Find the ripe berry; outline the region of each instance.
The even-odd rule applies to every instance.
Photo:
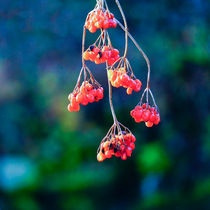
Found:
[[[145,125],[148,127],[152,127],[153,126],[153,122],[149,121],[145,122]]]
[[[127,158],[126,152],[122,154],[121,157],[122,160],[126,160]]]
[[[94,8],[89,14],[86,21],[85,26],[91,33],[95,33],[97,29],[107,29],[111,27],[114,27],[114,29],[117,25],[117,23],[115,19],[114,20],[114,15],[110,13],[106,10],[106,11],[101,10],[103,9],[99,9],[95,10]]]
[[[84,81],[80,87],[68,96],[70,103],[68,106],[68,110],[71,112],[76,111],[76,112],[80,110],[80,108],[79,104],[86,105],[89,103],[97,102],[103,98],[103,88],[101,87],[97,88],[93,87],[94,86],[87,81]]]
[[[146,126],[148,127],[152,127],[154,123],[155,125],[159,124],[160,120],[160,116],[156,108],[151,106],[147,104],[143,104],[142,106],[136,106],[135,109],[130,112],[131,116],[134,118],[135,122],[140,123],[138,122],[144,121]]]
[[[109,158],[113,157],[111,156],[121,157],[121,159],[126,160],[128,156],[129,157],[130,157],[133,149],[135,148],[135,144],[132,142],[135,142],[135,138],[133,134],[132,133],[128,133],[124,131],[123,132],[117,135],[112,135],[109,137],[107,137],[106,141],[101,143],[100,148],[100,150],[98,154],[104,154],[104,158],[98,158],[100,159],[98,160]],[[100,155],[98,156],[100,157]]]
[[[126,73],[126,69],[124,67],[120,67],[122,68],[111,70],[113,69],[108,70],[108,78],[112,85],[112,86],[117,88],[119,87],[123,87],[128,89],[126,91],[128,95],[132,94],[132,92],[133,90],[137,92],[140,91],[141,87],[141,83],[140,80],[137,79],[135,80]]]
[[[119,52],[118,50],[108,46],[104,45],[105,46],[98,48],[100,47],[94,47],[96,46],[92,45],[83,53],[83,57],[85,60],[89,60],[95,62],[97,64],[105,63],[107,60],[108,65],[112,65],[115,62],[120,58],[119,56]]]

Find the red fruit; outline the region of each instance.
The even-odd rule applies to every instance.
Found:
[[[136,79],[135,82],[136,82],[136,86],[134,90],[137,92],[140,91],[142,84],[140,80]]]
[[[86,51],[83,53],[83,57],[85,60],[89,60],[89,53],[90,52]]]
[[[82,103],[81,102],[83,99],[84,98],[82,93],[80,93],[76,96],[76,100],[78,103]]]
[[[129,112],[131,113],[130,114],[133,118],[135,114],[136,116],[136,112],[137,111],[133,110]]]
[[[94,46],[93,51],[96,55],[100,52],[100,49],[97,47],[95,47]]]
[[[150,116],[149,121],[154,122],[156,120],[156,116],[153,112]]]
[[[148,127],[152,127],[153,126],[153,122],[149,121],[145,122],[145,125]]]
[[[112,70],[108,70],[108,78],[110,82],[113,74],[113,71]]]
[[[106,61],[110,58],[111,54],[110,51],[104,51],[103,53],[103,57],[105,60]]]
[[[106,149],[108,149],[110,142],[107,141],[103,143],[103,147]]]
[[[123,152],[124,152],[125,148],[125,145],[121,145],[120,147],[120,151]]]
[[[102,162],[105,158],[102,152],[99,152],[97,156],[97,160],[100,162]]]
[[[117,26],[117,22],[114,20],[113,19],[112,27],[116,28]]]
[[[127,147],[126,149],[126,153],[128,157],[131,157],[132,151],[131,147]]]
[[[126,74],[124,74],[120,76],[120,79],[126,86],[129,81],[130,80],[128,75]]]
[[[107,20],[105,20],[103,24],[103,28],[106,29],[110,28],[109,27],[109,21]]]
[[[71,102],[71,103],[73,107],[76,103],[77,105],[76,97],[72,97]]]
[[[81,102],[82,105],[87,105],[88,104],[88,100],[86,96],[84,96],[82,101]]]
[[[95,26],[92,26],[88,28],[91,33],[95,33],[97,29]]]
[[[143,121],[142,118],[134,118],[135,122],[138,123],[142,122]]]
[[[102,52],[109,51],[109,47],[108,46],[104,46],[102,49]]]
[[[70,95],[69,93],[68,100],[71,101],[72,97],[73,97],[75,96],[71,93]]]
[[[93,86],[89,83],[87,84],[86,85],[86,89],[89,91],[93,89]]]
[[[133,135],[131,135],[131,141],[134,142],[136,141],[136,137]]]
[[[155,117],[157,117],[155,121],[154,122],[155,125],[159,124],[160,120],[160,118],[159,114]]]
[[[117,72],[115,71],[114,70],[111,77],[111,81],[114,82],[117,78]]]
[[[95,97],[91,94],[88,94],[87,97],[87,99],[89,103],[93,103],[95,101]]]
[[[112,49],[111,52],[112,56],[115,57],[119,55],[119,50],[115,49]]]
[[[75,104],[73,108],[74,108],[74,111],[78,112],[80,110],[80,106],[77,102],[77,104]]]
[[[116,157],[121,157],[121,152],[119,151],[118,150],[115,154]]]
[[[116,60],[113,58],[109,58],[107,61],[108,65],[110,65],[110,66],[114,64]]]
[[[142,115],[143,122],[144,121],[148,121],[150,117],[150,111],[149,110],[145,110]]]
[[[111,151],[107,151],[106,150],[105,155],[107,158],[111,158],[112,156],[112,152]]]
[[[128,87],[126,91],[128,95],[131,95],[133,90],[133,89],[129,87],[129,89]]]
[[[73,112],[73,107],[72,109],[71,103],[70,105],[69,103],[67,108],[69,112]]]
[[[136,87],[136,83],[132,78],[130,81],[129,87],[131,87],[133,89],[137,88]]]
[[[84,96],[87,92],[86,87],[85,89],[84,82],[80,88],[81,95],[82,94],[84,94]]]
[[[95,97],[96,97],[97,93],[96,89],[93,89],[88,93],[91,94]]]
[[[102,99],[103,97],[103,88],[101,87],[102,88],[98,88],[97,91],[97,95],[98,99]]]
[[[111,13],[107,12],[107,16],[109,19],[113,19],[114,17],[115,16]]]
[[[132,141],[130,144],[131,145],[129,145],[132,150],[136,149],[135,148],[135,145]]]
[[[101,57],[100,59],[97,55],[95,59],[95,64],[101,64],[102,62],[101,61]]]
[[[127,158],[126,152],[124,152],[121,156],[122,161],[123,160],[126,160]]]
[[[143,104],[141,108],[144,109],[146,108],[147,104]]]
[[[142,120],[142,110],[139,110],[135,112],[134,118],[137,123],[141,122]]]

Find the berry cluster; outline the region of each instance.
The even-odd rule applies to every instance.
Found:
[[[121,157],[122,161],[130,157],[135,147],[135,143],[136,139],[129,129],[120,123],[117,119],[112,102],[112,86],[117,88],[119,87],[123,87],[127,89],[126,91],[129,96],[134,91],[140,91],[142,84],[140,80],[135,77],[131,66],[127,58],[128,44],[128,36],[143,56],[147,64],[147,84],[139,103],[140,105],[136,106],[134,110],[131,111],[131,115],[137,123],[143,121],[144,121],[147,127],[152,127],[154,123],[156,126],[160,121],[160,116],[157,110],[157,106],[152,93],[149,87],[150,77],[150,64],[149,59],[133,37],[128,31],[127,22],[124,13],[118,0],[114,0],[123,18],[123,24],[120,23],[109,10],[107,2],[103,0],[97,0],[95,7],[87,16],[83,29],[82,50],[82,67],[75,88],[68,98],[70,102],[67,109],[71,112],[80,110],[80,104],[85,105],[98,101],[103,98],[103,89],[99,83],[94,78],[85,61],[89,60],[97,64],[106,63],[106,70],[108,82],[110,107],[114,122],[106,135],[101,142],[97,154],[97,159],[100,163],[107,158],[111,158],[112,156]],[[114,49],[107,29],[111,27],[115,28],[118,25],[125,33],[125,44],[124,55],[120,58],[118,49]],[[91,33],[95,33],[100,28],[100,34],[94,43],[85,51],[85,46],[86,32],[88,29]],[[152,100],[154,105],[150,107],[150,97]],[[146,100],[144,105],[142,102],[145,95]],[[84,80],[81,79],[84,72]]]
[[[101,87],[96,88],[95,86],[91,84],[87,81],[83,81],[82,85],[70,94],[69,95],[68,100],[69,98],[70,103],[68,106],[68,110],[71,112],[76,111],[76,112],[80,110],[80,104],[85,105],[86,105],[89,103],[97,102],[98,101],[103,98],[103,88]]]
[[[133,118],[134,118],[135,122],[139,123],[143,121],[144,121],[146,126],[148,127],[152,127],[154,125],[152,124],[158,125],[160,121],[160,116],[156,108],[151,106],[147,104],[143,104],[142,106],[136,106],[130,113]]]
[[[142,84],[140,80],[138,79],[134,79],[126,73],[126,68],[122,67],[121,68],[112,70],[110,69],[108,72],[108,78],[112,85],[112,86],[117,88],[123,86],[121,87],[127,88],[127,91],[126,91],[128,95],[132,94],[132,92],[133,90],[137,92],[140,91]]]
[[[101,50],[99,47],[92,45],[83,53],[83,56],[84,60],[89,60],[95,62],[97,64],[105,63],[107,60],[108,65],[111,65],[118,61],[120,57],[119,55],[119,51],[118,50],[107,46],[103,46]]]
[[[117,157],[121,157],[122,160],[126,160],[128,158],[126,157],[131,157],[132,151],[133,150],[135,149],[135,145],[134,143],[136,140],[135,136],[131,133],[127,133],[124,131],[123,130],[122,134],[114,135],[104,140],[106,141],[102,142],[99,148],[100,150],[97,156],[97,160],[100,162],[101,162],[107,158],[111,158],[112,156],[113,155]]]
[[[93,9],[89,14],[85,23],[85,27],[92,33],[95,33],[97,29],[109,29],[107,28],[113,27],[113,28],[117,27],[117,23],[115,19],[114,20],[114,15],[107,10],[99,9]]]

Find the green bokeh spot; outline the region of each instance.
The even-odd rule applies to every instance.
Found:
[[[138,165],[141,172],[146,173],[163,172],[167,170],[170,164],[170,162],[166,152],[162,146],[163,145],[161,145],[157,143],[152,143],[145,145],[142,149],[138,158]]]

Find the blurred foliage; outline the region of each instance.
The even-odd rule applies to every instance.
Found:
[[[81,65],[81,46],[82,28],[87,13],[94,7],[95,1],[39,0],[34,1],[18,0],[1,0],[0,5],[0,105],[1,109],[0,116],[1,121],[0,134],[0,209],[4,210],[81,209],[118,209],[122,210],[133,209],[154,210],[152,209],[205,210],[210,209],[210,123],[209,104],[210,88],[209,83],[210,55],[210,41],[209,34],[210,6],[208,0],[164,0],[154,1],[140,0],[120,0],[127,18],[130,31],[141,45],[151,60],[152,73],[151,86],[161,113],[161,125],[148,129],[142,124],[135,124],[128,112],[136,105],[141,97],[140,92],[128,97],[123,89],[113,89],[113,101],[119,121],[128,126],[137,137],[136,149],[129,160],[123,161],[114,158],[101,163],[96,162],[96,153],[98,145],[112,124],[112,118],[109,108],[106,75],[104,64],[97,66],[91,63],[87,63],[97,79],[105,88],[105,98],[100,102],[83,107],[79,113],[69,113],[66,108],[68,103],[67,97],[74,87]],[[130,41],[128,56],[137,77],[141,79],[145,88],[146,76],[146,66],[143,59]],[[124,43],[124,33],[119,29],[109,29],[113,45],[123,51]],[[121,20],[119,12],[113,1],[107,0],[112,12]],[[86,47],[93,42],[97,36],[88,33]]]

